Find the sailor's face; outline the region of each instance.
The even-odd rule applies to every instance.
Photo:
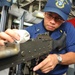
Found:
[[[44,17],[44,25],[46,29],[46,30],[51,31],[53,31],[60,27],[61,25],[64,21],[58,14],[51,12],[45,12]]]

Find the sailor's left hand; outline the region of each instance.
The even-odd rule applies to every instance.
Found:
[[[47,73],[55,68],[55,67],[58,63],[57,56],[56,54],[51,54],[47,56],[48,57],[43,60],[43,61],[33,68],[33,71],[36,71],[40,69],[43,73]]]

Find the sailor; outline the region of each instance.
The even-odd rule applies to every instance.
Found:
[[[25,30],[27,30],[30,35],[30,38],[35,38],[39,35],[38,34],[46,33],[44,32],[49,32],[51,37],[54,39],[58,39],[62,34],[64,31],[66,34],[66,48],[63,48],[60,52],[59,50],[59,53],[57,49],[52,51],[46,58],[33,68],[33,72],[34,71],[40,75],[63,75],[66,71],[67,73],[68,66],[71,64],[75,64],[75,59],[74,61],[75,57],[75,29],[71,23],[67,22],[66,21],[68,17],[71,10],[71,5],[70,0],[47,0],[47,3],[44,9],[44,19],[39,23],[32,26],[26,28]],[[12,29],[8,29],[4,32],[1,32],[0,35],[1,40],[2,40],[0,44],[0,45],[4,45],[4,41],[6,40],[12,43],[14,42],[14,39],[19,40],[20,40],[20,36],[13,30]]]

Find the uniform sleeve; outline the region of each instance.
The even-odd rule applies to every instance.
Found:
[[[67,23],[66,28],[65,29],[67,30],[65,30],[67,34],[66,41],[66,48],[68,52],[75,52],[75,29],[71,23]]]

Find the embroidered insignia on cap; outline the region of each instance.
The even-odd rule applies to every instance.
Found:
[[[67,0],[56,0],[56,6],[59,8],[64,8],[66,4],[69,4]]]

